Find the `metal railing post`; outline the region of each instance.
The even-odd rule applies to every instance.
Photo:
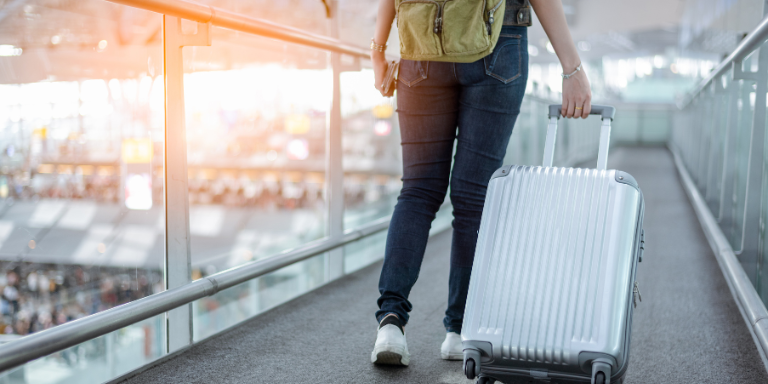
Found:
[[[745,201],[742,237],[742,249],[739,255],[739,259],[743,267],[753,284],[757,285],[757,273],[758,267],[760,235],[761,214],[763,166],[764,156],[766,115],[766,92],[768,92],[768,48],[764,46],[759,48],[758,61],[757,81],[755,95],[755,104],[753,114],[747,170],[747,187]]]
[[[165,176],[165,263],[164,278],[166,291],[183,286],[191,282],[191,262],[188,193],[188,180],[186,142],[184,114],[183,65],[182,46],[210,45],[209,24],[198,23],[198,33],[194,35],[183,35],[181,29],[181,18],[164,15],[163,20],[164,69],[165,85],[165,162],[164,166]],[[192,304],[187,304],[166,312],[166,349],[169,354],[192,343]]]
[[[328,235],[332,238],[342,236],[344,231],[344,179],[342,156],[342,126],[341,103],[340,75],[342,70],[340,53],[331,52],[332,78],[332,102],[327,133],[326,157],[328,217]],[[328,281],[333,280],[343,275],[343,260],[344,252],[343,247],[329,251],[326,263],[326,277]],[[339,1],[332,1],[331,8],[330,32],[332,38],[339,38]]]

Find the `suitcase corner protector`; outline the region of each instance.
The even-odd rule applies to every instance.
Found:
[[[504,165],[493,173],[490,179],[491,180],[496,179],[494,178],[504,177],[509,175],[512,167],[514,166],[512,165]]]
[[[622,171],[616,170],[615,173],[615,181],[619,183],[625,184],[631,186],[637,190],[639,191],[639,186],[637,182],[633,176],[628,173]]]

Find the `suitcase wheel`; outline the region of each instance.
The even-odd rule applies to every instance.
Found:
[[[493,379],[486,377],[480,377],[477,382],[477,384],[493,384],[497,381]]]
[[[602,359],[596,359],[592,364],[592,384],[610,384],[611,366]]]
[[[471,380],[475,378],[475,363],[474,359],[470,359],[472,358],[466,360],[465,365],[465,374],[468,379]],[[478,383],[480,382],[478,379]]]
[[[598,372],[595,378],[595,384],[605,384],[605,376],[603,372]]]

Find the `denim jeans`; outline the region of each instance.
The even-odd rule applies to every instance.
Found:
[[[448,305],[443,323],[447,331],[460,333],[482,211],[488,182],[494,171],[500,167],[524,96],[528,70],[527,35],[526,27],[504,26],[498,42],[492,54],[473,63],[423,62],[402,60],[397,87],[397,102],[403,154],[403,186],[393,213],[386,243],[385,258],[380,277],[377,321],[394,312],[404,325],[413,306],[408,300],[410,292],[418,277],[432,222],[450,186],[450,197],[453,207],[453,233],[450,262]]]

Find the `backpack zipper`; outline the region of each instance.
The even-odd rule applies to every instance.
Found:
[[[437,15],[435,21],[435,25],[433,31],[434,33],[439,34],[442,32],[442,24],[443,8],[445,4],[445,2],[441,2],[443,3],[438,3],[438,10]]]
[[[499,2],[489,11],[488,12],[488,20],[486,23],[488,35],[492,35],[492,27],[491,27],[494,22],[494,14],[499,8],[504,1],[503,0],[499,0]]]

